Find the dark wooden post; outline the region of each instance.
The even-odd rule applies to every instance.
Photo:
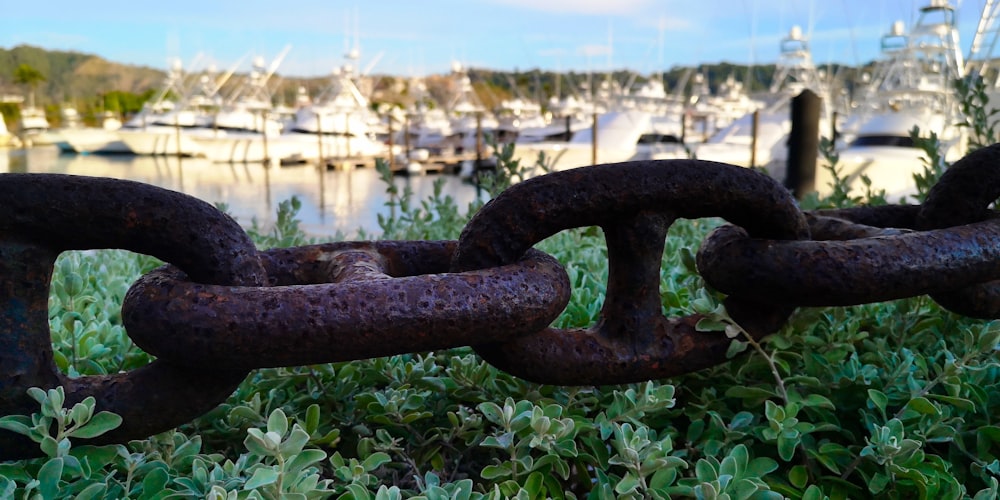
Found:
[[[819,120],[821,105],[821,98],[811,90],[807,89],[792,99],[791,117],[792,127],[789,138],[787,168],[784,185],[791,190],[794,196],[800,199],[808,193],[815,190],[815,180],[819,141]]]

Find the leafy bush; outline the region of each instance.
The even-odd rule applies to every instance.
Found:
[[[758,344],[725,314],[695,271],[693,256],[702,238],[719,220],[678,221],[670,232],[663,257],[661,295],[665,315],[708,314],[701,327],[717,327],[733,339],[732,362],[681,377],[624,386],[564,387],[531,384],[490,367],[466,348],[341,363],[256,370],[227,401],[208,414],[173,431],[119,446],[74,446],[74,438],[96,435],[117,425],[115,417],[95,410],[91,401],[63,409],[61,390],[31,391],[40,406],[35,415],[2,417],[0,427],[32,436],[45,457],[0,464],[0,498],[371,498],[375,499],[586,498],[892,498],[996,498],[1000,489],[1000,427],[992,420],[1000,402],[999,323],[955,316],[923,297],[853,307],[800,309],[784,329]],[[125,251],[71,252],[60,257],[53,281],[50,320],[58,367],[74,375],[104,374],[141,366],[150,360],[125,336],[118,308],[130,282],[157,262]],[[565,327],[588,325],[597,316],[605,293],[607,252],[600,229],[586,228],[561,232],[538,245],[564,263],[573,287],[571,303],[555,324]],[[439,191],[418,206],[389,183],[393,215],[379,220],[386,239],[456,238],[475,205],[464,212]],[[280,205],[277,227],[268,232],[255,228],[250,232],[260,247],[302,244],[308,240],[296,226],[297,200]],[[850,204],[863,199],[841,186],[837,200],[813,200],[818,204]]]

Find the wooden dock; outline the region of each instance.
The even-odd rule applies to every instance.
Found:
[[[407,162],[400,158],[391,161],[385,157],[363,156],[355,157],[333,157],[325,158],[319,162],[315,162],[329,170],[349,170],[359,168],[374,168],[379,158],[388,161],[392,172],[396,174],[408,174],[419,173],[408,170]],[[445,173],[452,174],[460,172],[462,162],[475,162],[477,158],[476,152],[460,153],[449,153],[427,155],[426,159],[412,160],[408,163],[418,163],[422,169],[422,173]],[[481,160],[490,158],[480,155]]]

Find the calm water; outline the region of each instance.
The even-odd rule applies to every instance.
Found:
[[[350,238],[361,228],[372,235],[380,232],[377,222],[378,214],[388,215],[386,187],[372,167],[350,171],[326,171],[307,165],[266,168],[259,164],[235,165],[210,163],[204,160],[157,157],[62,155],[53,146],[40,148],[0,150],[0,172],[59,173],[117,178],[138,181],[186,193],[211,203],[226,203],[230,214],[246,227],[255,219],[265,226],[273,224],[278,203],[296,196],[303,202],[299,217],[303,229],[312,236],[325,237],[341,232]],[[432,194],[434,180],[444,179],[443,193],[452,196],[463,210],[476,196],[476,188],[453,175],[432,174],[423,176],[398,177],[393,181],[401,188],[406,185],[414,192],[414,201],[422,201]]]

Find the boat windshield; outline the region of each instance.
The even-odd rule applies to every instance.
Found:
[[[651,134],[645,134],[641,135],[638,141],[638,144],[678,144],[682,142],[678,137],[672,134],[658,134],[655,133]]]
[[[887,146],[894,147],[913,148],[917,147],[912,138],[908,136],[880,135],[868,135],[864,136],[860,136],[849,144],[849,147],[878,146]]]

